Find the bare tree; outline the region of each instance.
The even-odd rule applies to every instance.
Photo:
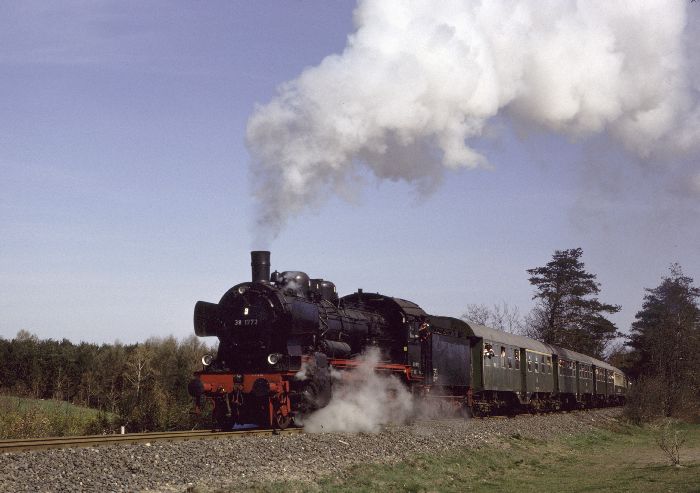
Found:
[[[517,306],[511,306],[503,300],[500,304],[495,304],[490,308],[483,304],[468,304],[465,313],[460,317],[464,320],[478,324],[488,326],[509,333],[522,333],[524,325]]]
[[[482,304],[468,304],[465,313],[462,314],[461,318],[464,320],[473,322],[480,325],[488,325],[490,318],[490,310],[486,305]]]
[[[53,393],[52,398],[58,400],[64,400],[66,396],[65,391],[69,383],[68,379],[63,368],[59,366],[57,370],[55,375],[55,379],[53,383]]]
[[[155,374],[152,366],[153,352],[149,344],[139,344],[129,356],[126,366],[126,371],[123,376],[130,382],[134,390],[135,401],[138,401],[141,395],[142,389],[146,380]]]
[[[508,333],[521,333],[523,324],[517,305],[512,307],[503,301],[499,304],[494,304],[491,316],[492,325],[493,327]]]

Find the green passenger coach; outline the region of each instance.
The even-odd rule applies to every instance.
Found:
[[[460,381],[467,383],[468,408],[478,415],[498,411],[514,412],[523,408],[534,410],[574,409],[583,407],[622,404],[629,384],[624,374],[618,369],[602,361],[571,350],[543,343],[524,336],[507,333],[482,325],[450,317],[429,316],[430,323],[438,331],[448,328],[450,332],[470,341],[470,355],[463,360],[469,363],[469,377]]]

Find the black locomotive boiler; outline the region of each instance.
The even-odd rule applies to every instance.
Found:
[[[217,303],[196,302],[194,314],[195,333],[201,337],[216,336],[219,341],[216,356],[206,355],[202,358],[203,368],[188,385],[198,409],[204,398],[213,402],[213,417],[218,427],[227,429],[237,424],[254,423],[263,427],[287,428],[297,414],[310,412],[328,404],[332,392],[331,369],[349,370],[358,365],[358,356],[370,348],[377,348],[383,357],[374,370],[396,375],[416,395],[468,413],[515,407],[555,408],[614,403],[624,398],[627,380],[620,371],[601,361],[570,351],[453,318],[430,315],[410,301],[361,291],[339,298],[334,283],[298,271],[270,272],[270,251],[252,251],[251,256],[252,280],[230,288]]]

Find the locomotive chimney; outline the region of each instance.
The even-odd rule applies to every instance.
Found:
[[[270,251],[251,251],[252,282],[268,282],[270,279]]]

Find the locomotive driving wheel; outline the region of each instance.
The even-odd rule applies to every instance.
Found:
[[[293,420],[291,416],[287,414],[288,415],[283,415],[280,409],[278,409],[274,417],[273,428],[277,428],[283,430],[287,428],[291,425]]]
[[[270,404],[272,412],[272,427],[283,430],[289,427],[292,423],[293,419],[290,413],[288,397],[286,393],[282,393],[275,398],[270,400]]]

